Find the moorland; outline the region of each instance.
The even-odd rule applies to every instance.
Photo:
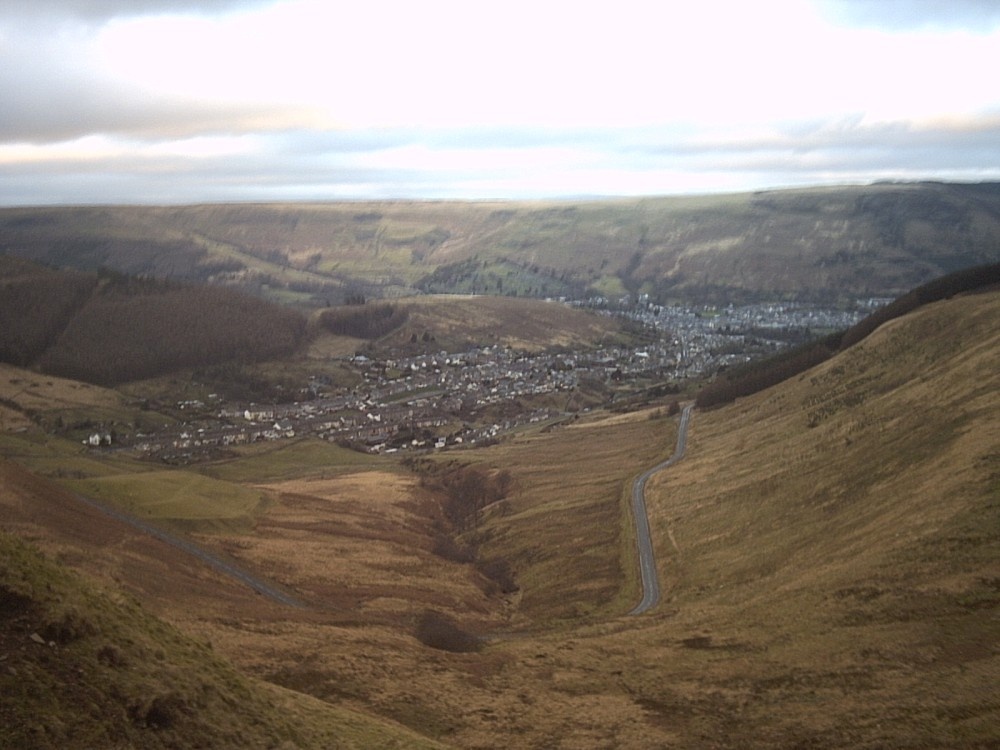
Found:
[[[116,208],[3,211],[0,233],[0,744],[23,747],[993,748],[1000,741],[1000,294],[994,265],[940,279],[942,272],[996,259],[991,186],[887,185],[708,199],[644,200],[611,206],[352,204],[351,206]],[[85,440],[107,430],[198,435],[226,401],[262,409],[315,401],[332,387],[364,398],[351,408],[370,424],[385,383],[434,376],[416,395],[446,400],[463,370],[452,361],[421,367],[424,357],[475,351],[546,364],[511,381],[558,383],[579,374],[571,389],[520,393],[416,430],[408,450],[377,450],[313,433],[236,443],[176,463],[117,440]],[[673,295],[706,294],[699,316],[723,319],[722,302],[891,295],[900,299],[845,332],[817,331],[771,363],[721,369],[717,360],[696,378],[663,380],[662,371],[591,367],[595,354],[615,345],[646,361],[655,344],[686,338],[639,324],[635,305],[616,315],[524,296],[629,296],[648,313]],[[642,596],[631,502],[632,481],[673,453],[680,405],[696,402],[684,459],[649,479],[645,494],[662,600],[648,613],[628,614]],[[813,242],[772,241],[788,268],[823,268],[829,252],[860,247],[831,229],[882,228],[877,253],[844,259],[844,269],[809,284],[769,272],[754,222],[767,214],[775,238],[811,225]],[[513,426],[484,441],[415,443],[478,422]],[[432,276],[470,293],[489,277],[492,295],[407,298]],[[210,274],[215,284],[200,285],[191,269],[223,257],[241,266]],[[539,280],[523,254],[502,260],[472,241],[537,253]],[[121,267],[143,232],[152,238],[143,267]],[[275,277],[248,297],[265,245]],[[565,269],[580,284],[537,292]],[[657,265],[679,246],[683,275]],[[320,242],[315,221],[349,228]],[[308,243],[320,256],[311,267],[295,258]],[[724,255],[761,275],[729,274]],[[317,279],[336,254],[343,276]],[[82,256],[56,236],[86,238]],[[452,272],[481,263],[465,282]]]

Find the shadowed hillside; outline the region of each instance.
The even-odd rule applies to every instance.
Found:
[[[575,203],[406,203],[239,205],[173,207],[13,208],[0,210],[0,252],[57,265],[93,270],[104,266],[124,272],[222,283],[312,306],[335,305],[355,296],[392,297],[421,292],[473,293],[525,297],[575,297],[648,293],[656,301],[684,300],[718,303],[780,298],[825,301],[861,296],[894,296],[933,278],[958,269],[1000,260],[1000,192],[995,184],[912,183],[765,192],[723,196],[651,198]]]
[[[0,257],[0,361],[22,366],[34,362],[55,340],[92,292],[97,281],[93,275],[75,272],[60,272],[51,270],[11,257]]]
[[[306,321],[299,313],[230,289],[132,277],[104,270],[98,275],[49,270],[11,258],[2,258],[0,268],[0,324],[0,360],[19,365],[36,365],[44,372],[100,384],[112,384],[154,376],[188,367],[232,361],[253,362],[293,353],[303,341]]]
[[[304,319],[297,313],[230,290],[206,287],[152,285],[136,289],[127,283],[103,288],[86,303],[40,360],[42,370],[63,376],[104,384],[140,379],[187,367],[235,360],[258,361],[292,353],[301,342],[305,327]]]

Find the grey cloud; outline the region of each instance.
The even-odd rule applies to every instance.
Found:
[[[377,128],[360,130],[289,130],[273,134],[272,141],[281,154],[290,157],[303,156],[310,159],[320,156],[335,154],[356,154],[402,147],[424,142],[419,130],[396,128]]]
[[[676,137],[673,133],[666,134],[662,141],[657,141],[652,131],[646,131],[642,137],[625,146],[623,150],[658,156],[708,155],[771,152],[780,152],[797,155],[820,151],[856,151],[871,149],[910,151],[918,149],[937,149],[960,157],[964,154],[1000,149],[1000,114],[930,126],[916,126],[904,121],[867,125],[858,116],[835,120],[788,123],[769,137],[747,138],[732,137],[702,140]]]
[[[258,133],[297,125],[308,118],[308,112],[251,105],[243,105],[161,99],[142,100],[112,91],[100,92],[92,87],[84,93],[77,90],[49,91],[49,95],[42,97],[24,96],[17,92],[10,93],[0,84],[0,96],[14,105],[0,114],[0,141],[42,143],[65,141],[96,134],[143,140],[225,134]]]
[[[168,14],[209,15],[257,7],[275,3],[264,0],[0,0],[0,18],[25,19],[62,19],[93,24],[104,22],[113,18]]]
[[[994,155],[1000,151],[1000,121],[1000,117],[952,127],[914,128],[903,123],[872,127],[837,125],[799,129],[795,128],[776,138],[712,143],[669,143],[656,147],[644,146],[634,155],[633,168],[651,170],[670,168],[694,174],[742,175],[742,182],[764,186],[858,181],[860,174],[866,180],[891,178],[952,179],[997,179],[1000,174]]]
[[[372,140],[371,134],[319,134],[306,132],[265,135],[269,148],[263,153],[201,157],[194,159],[154,155],[115,156],[97,161],[84,158],[42,162],[0,165],[0,205],[79,203],[178,203],[271,200],[307,200],[400,197],[431,197],[457,175],[437,173],[430,175],[411,170],[366,166],[354,156],[405,142],[398,133],[385,141]]]
[[[452,141],[453,131],[399,130],[325,132],[293,130],[256,136],[260,151],[188,159],[147,152],[96,161],[84,159],[0,165],[0,204],[67,203],[177,203],[242,201],[382,199],[479,199],[560,196],[537,192],[550,176],[539,170],[536,180],[526,180],[523,166],[534,149],[559,143],[557,130],[543,130],[533,139],[530,129],[469,131]],[[769,139],[697,143],[671,133],[661,133],[659,142],[653,129],[567,131],[563,133],[566,161],[553,167],[565,175],[579,168],[603,170],[647,176],[658,172],[689,174],[704,185],[704,175],[718,175],[725,189],[760,189],[779,186],[896,179],[1000,179],[994,156],[1000,149],[1000,117],[948,127],[917,129],[901,124],[869,128],[854,120],[793,124]],[[479,145],[497,145],[506,136],[505,146],[521,152],[514,167],[495,163],[486,172],[443,158],[448,167],[398,168],[385,161],[385,150],[418,144],[433,152]],[[609,193],[599,181],[572,185],[575,195]],[[586,156],[574,156],[576,146],[586,150]]]
[[[24,141],[36,143],[63,141],[94,134],[112,134],[136,138],[175,137],[289,127],[308,120],[308,113],[303,110],[257,105],[226,103],[151,96],[134,89],[117,85],[74,64],[71,47],[60,51],[58,41],[29,37],[15,40],[0,49],[0,142]]]

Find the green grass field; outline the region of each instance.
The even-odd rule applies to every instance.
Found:
[[[332,443],[314,439],[305,439],[289,443],[249,446],[239,449],[239,457],[202,465],[198,469],[202,474],[222,481],[255,484],[307,477],[320,477],[363,468],[392,467],[396,465],[384,459],[344,448]]]
[[[159,470],[134,474],[116,475],[69,481],[66,485],[80,493],[119,508],[142,519],[150,519],[190,531],[237,531],[249,529],[257,515],[265,508],[267,501],[265,493],[241,485],[214,479],[196,473],[178,470]]]

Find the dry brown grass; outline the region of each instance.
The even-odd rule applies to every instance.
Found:
[[[784,746],[809,738],[825,746],[985,746],[995,741],[1000,699],[995,687],[1000,664],[997,651],[1000,566],[1000,412],[997,401],[1000,367],[1000,296],[971,296],[936,305],[883,328],[866,342],[788,384],[717,411],[696,415],[688,460],[652,483],[654,527],[660,530],[660,550],[671,593],[665,611],[676,613],[665,631],[689,635],[687,654],[674,664],[698,683],[688,695],[703,694],[711,686],[723,696],[718,716],[739,720],[752,744]],[[643,686],[657,706],[678,692]],[[679,545],[677,553],[662,540],[668,527]]]
[[[0,402],[0,431],[15,431],[30,427],[34,424],[28,413],[35,412],[45,412],[63,409],[120,409],[124,406],[122,397],[114,391],[85,383],[42,374],[0,363],[0,401],[16,404],[17,408]]]
[[[863,344],[789,383],[715,411],[695,413],[686,459],[650,482],[649,504],[666,599],[651,616],[623,617],[638,597],[626,492],[632,476],[672,452],[676,421],[642,414],[578,421],[570,426],[520,436],[489,449],[443,454],[439,460],[473,461],[514,473],[510,498],[489,508],[476,531],[482,554],[509,560],[522,590],[514,597],[491,595],[471,566],[445,562],[431,553],[437,505],[414,477],[373,466],[328,478],[279,481],[266,486],[274,500],[251,533],[203,539],[298,592],[314,606],[302,611],[265,604],[213,575],[188,591],[163,567],[158,585],[127,577],[167,619],[212,642],[217,651],[251,673],[345,707],[363,707],[458,747],[594,748],[703,747],[994,747],[1000,738],[1000,653],[1000,407],[1000,294],[951,299],[886,326]],[[489,638],[480,653],[451,653],[421,645],[414,628],[429,609]],[[213,604],[207,591],[229,592]]]
[[[429,295],[399,301],[410,308],[410,318],[405,325],[385,339],[388,344],[398,346],[406,344],[414,333],[421,338],[426,331],[440,344],[437,348],[452,350],[457,346],[474,345],[498,345],[532,351],[561,346],[572,347],[589,346],[603,338],[613,339],[620,334],[620,325],[615,321],[558,303],[534,299],[483,296]]]
[[[467,566],[448,563],[432,553],[434,520],[437,516],[436,501],[423,495],[413,477],[385,472],[370,471],[342,475],[331,479],[299,480],[263,486],[276,500],[251,535],[231,539],[225,544],[232,553],[294,588],[319,608],[351,613],[351,617],[405,619],[414,618],[421,608],[432,606],[451,611],[487,614],[491,608],[473,571]]]

